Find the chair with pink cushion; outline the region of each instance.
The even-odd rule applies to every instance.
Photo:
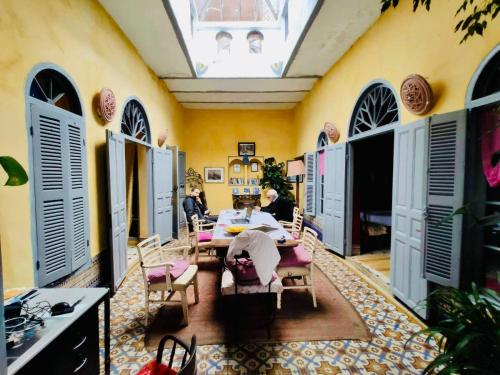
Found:
[[[292,284],[283,283],[284,290],[289,289],[306,289],[310,291],[313,299],[313,307],[317,307],[316,297],[314,287],[314,256],[318,245],[317,232],[305,226],[303,231],[301,243],[294,247],[280,249],[281,259],[276,271],[281,279],[293,278]],[[295,278],[302,278],[302,284],[296,284]],[[282,301],[278,301],[278,307],[279,309]]]
[[[215,223],[205,223],[203,220],[199,219],[197,215],[194,215],[191,217],[193,225],[195,248],[194,263],[197,265],[200,251],[206,250],[209,256],[211,251],[213,248],[212,243],[211,243],[214,230]]]
[[[143,275],[145,288],[145,325],[148,326],[149,310],[149,303],[163,303],[171,300],[176,291],[180,294],[183,313],[183,324],[188,325],[188,309],[187,290],[190,285],[194,287],[195,304],[199,302],[198,282],[197,277],[198,266],[189,264],[189,254],[190,246],[183,246],[170,248],[162,247],[159,235],[156,234],[144,240],[137,245],[138,256]],[[167,260],[168,255],[178,251],[182,251],[182,258],[175,260]],[[150,299],[151,292],[160,292],[161,299]],[[165,292],[169,294],[165,297]]]
[[[283,227],[286,230],[291,234],[293,238],[297,240],[300,239],[300,235],[302,230],[303,221],[303,217],[300,213],[300,210],[296,207],[295,206],[293,213],[293,220],[292,222],[284,221],[279,221],[279,222]]]

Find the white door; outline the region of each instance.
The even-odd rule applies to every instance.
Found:
[[[346,143],[330,146],[326,149],[325,162],[325,203],[324,212],[323,241],[328,248],[340,255],[345,255],[345,185],[346,181],[345,177],[346,167]]]
[[[153,172],[154,220],[154,233],[159,234],[162,243],[172,240],[172,224],[173,220],[172,203],[173,186],[172,179],[172,150],[153,148]]]
[[[391,287],[394,294],[422,317],[426,318],[426,310],[422,308],[415,309],[418,303],[427,297],[427,282],[423,277],[423,256],[425,241],[425,214],[427,202],[427,157],[429,130],[427,120],[423,119],[408,125],[395,127],[395,135],[392,218],[391,259]]]
[[[127,229],[126,200],[125,163],[125,139],[122,133],[114,133],[107,130],[108,177],[109,210],[111,220],[110,235],[112,284],[115,291],[119,287],[126,275],[128,267],[127,252],[127,241],[128,233]]]

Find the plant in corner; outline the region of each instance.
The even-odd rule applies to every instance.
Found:
[[[295,204],[295,199],[292,192],[293,188],[292,184],[287,181],[285,170],[285,163],[281,162],[277,164],[275,158],[272,157],[265,159],[263,169],[263,176],[260,182],[260,186],[264,189],[272,189],[276,190],[279,196],[287,200],[292,204]]]
[[[439,319],[438,323],[420,331],[411,336],[407,343],[417,335],[427,335],[426,343],[434,338],[439,349],[439,355],[424,369],[423,374],[433,374],[436,370],[441,374],[466,374],[489,375],[500,374],[500,296],[492,290],[484,288],[480,289],[472,282],[471,290],[467,292],[449,287],[439,288],[429,295],[427,301],[428,307],[435,310]]]

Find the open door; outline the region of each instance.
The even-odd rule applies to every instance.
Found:
[[[422,119],[408,125],[396,127],[394,139],[394,162],[392,218],[391,257],[391,284],[392,293],[414,310],[418,303],[427,297],[427,282],[423,277],[423,257],[425,241],[425,216],[427,201],[427,170],[429,127],[426,120]],[[427,313],[423,306],[422,309],[415,309],[416,313],[426,319]]]
[[[325,192],[324,229],[323,238],[326,247],[343,256],[345,255],[345,182],[346,160],[346,143],[330,146],[326,149]]]
[[[153,221],[154,225],[154,233],[159,234],[162,243],[172,240],[172,225],[173,221],[172,204],[173,187],[172,178],[172,150],[154,148],[152,161],[153,163],[153,192],[154,200],[153,207],[154,217]]]
[[[125,160],[125,140],[124,135],[120,133],[116,133],[106,130],[107,141],[108,173],[108,187],[109,201],[110,225],[110,251],[111,257],[110,262],[112,269],[111,268],[112,285],[115,291],[118,289],[126,275],[128,267],[127,252],[127,226],[126,201]]]

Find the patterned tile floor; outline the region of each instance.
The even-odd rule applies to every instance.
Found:
[[[421,328],[421,324],[394,300],[374,288],[363,276],[348,266],[345,261],[322,249],[317,252],[317,264],[358,311],[373,334],[372,340],[366,342],[347,340],[275,343],[271,344],[219,345],[198,346],[198,373],[219,375],[234,374],[274,374],[278,375],[307,374],[420,374],[430,360],[437,355],[434,347],[425,343],[423,338],[417,337],[404,347],[410,335]],[[142,276],[138,267],[134,266],[111,302],[111,351],[112,373],[123,375],[136,373],[141,366],[153,358],[155,353],[148,352],[144,345],[144,301]],[[178,245],[179,241],[175,241],[168,246]],[[156,313],[152,306],[151,313]]]

